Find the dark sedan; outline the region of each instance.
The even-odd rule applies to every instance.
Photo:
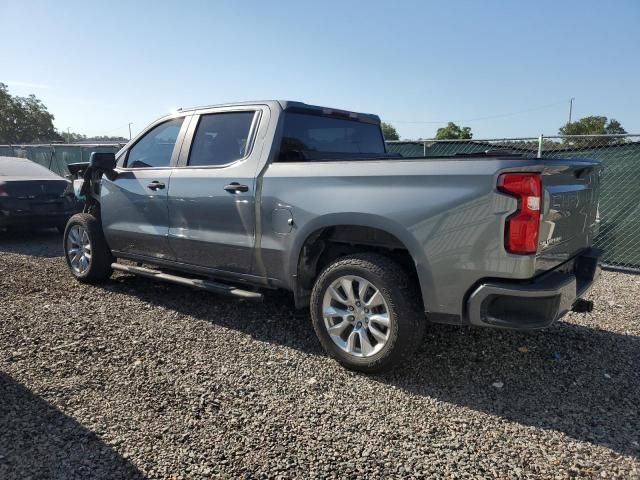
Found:
[[[76,211],[76,202],[71,182],[57,175],[46,168],[27,159],[0,156],[0,228],[20,227],[25,228],[46,228],[55,227],[63,232],[67,219]]]

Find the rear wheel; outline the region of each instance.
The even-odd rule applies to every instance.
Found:
[[[368,373],[374,373],[392,368],[409,356],[420,343],[424,335],[426,321],[418,300],[417,293],[406,272],[396,262],[377,254],[358,254],[341,258],[327,266],[318,277],[311,296],[311,314],[315,331],[325,350],[346,368]]]
[[[99,220],[91,214],[81,213],[71,217],[67,223],[64,233],[63,242],[66,261],[71,272],[80,282],[95,283],[108,279],[112,273],[111,265],[114,260],[105,240]]]

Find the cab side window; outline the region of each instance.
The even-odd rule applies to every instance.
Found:
[[[247,156],[248,140],[255,113],[254,111],[244,111],[202,115],[195,133],[188,161],[188,166],[220,166],[228,164]]]
[[[129,151],[125,167],[132,168],[169,167],[174,147],[184,119],[182,118],[176,118],[156,126],[142,137]]]

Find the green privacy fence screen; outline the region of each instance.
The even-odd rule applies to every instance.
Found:
[[[117,152],[125,143],[119,144],[52,144],[30,145],[0,145],[0,156],[10,156],[26,158],[46,167],[59,175],[64,176],[69,173],[67,166],[68,164],[88,161],[92,152]]]
[[[459,153],[476,153],[491,150],[507,150],[531,158],[541,157],[552,158],[582,158],[600,161],[604,168],[601,187],[599,212],[601,221],[600,234],[595,240],[596,246],[603,249],[603,263],[609,266],[636,271],[640,271],[640,182],[637,175],[640,168],[640,135],[623,135],[621,136],[601,136],[537,137],[508,139],[428,141],[406,141],[388,142],[388,151],[406,156],[425,156],[429,157],[450,156]]]
[[[388,142],[388,150],[406,157],[417,156],[437,157],[454,155],[458,153],[474,153],[497,149],[504,149],[532,158],[540,156],[555,158],[586,158],[600,161],[604,167],[600,200],[600,211],[601,223],[600,234],[595,241],[596,245],[604,250],[603,262],[608,265],[640,272],[640,183],[637,176],[640,169],[640,135],[612,136],[538,137],[504,139],[436,141],[430,140]],[[116,152],[125,144],[47,144],[43,145],[0,145],[0,156],[15,156],[27,158],[40,164],[63,176],[68,173],[67,164],[89,160],[91,152]]]

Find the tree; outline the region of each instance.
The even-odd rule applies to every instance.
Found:
[[[124,137],[120,136],[108,136],[102,135],[87,137],[87,135],[73,132],[60,131],[59,134],[62,139],[63,143],[90,143],[113,142],[126,142],[129,140]]]
[[[383,134],[385,140],[399,140],[399,136],[396,129],[395,128],[392,124],[384,122],[382,122],[381,125],[382,130]]]
[[[130,140],[126,138],[121,136],[108,136],[102,135],[104,136],[95,136],[86,138],[86,141],[103,142],[127,142]]]
[[[0,82],[0,143],[10,143],[6,140],[9,136],[12,128],[11,118],[12,119],[13,100],[7,89],[6,85]]]
[[[440,140],[453,139],[472,139],[471,127],[461,127],[452,122],[449,122],[446,127],[439,128],[436,133],[436,139]]]
[[[574,122],[567,122],[564,126],[559,129],[559,133],[564,136],[579,135],[600,135],[603,137],[571,138],[565,138],[563,142],[583,146],[590,146],[616,143],[620,140],[615,137],[610,137],[607,135],[617,135],[627,133],[622,126],[617,120],[613,119],[608,120],[606,116],[588,116]]]
[[[607,134],[616,135],[624,134],[628,133],[626,131],[618,121],[614,119],[610,119],[606,127],[605,126],[605,130]]]
[[[63,143],[73,143],[77,142],[86,141],[87,139],[86,135],[73,132],[64,131],[60,131],[59,134],[62,139]]]
[[[42,142],[46,142],[60,139],[53,125],[54,116],[49,112],[44,104],[34,95],[24,97],[12,96],[8,91],[7,85],[0,83],[0,144]]]

